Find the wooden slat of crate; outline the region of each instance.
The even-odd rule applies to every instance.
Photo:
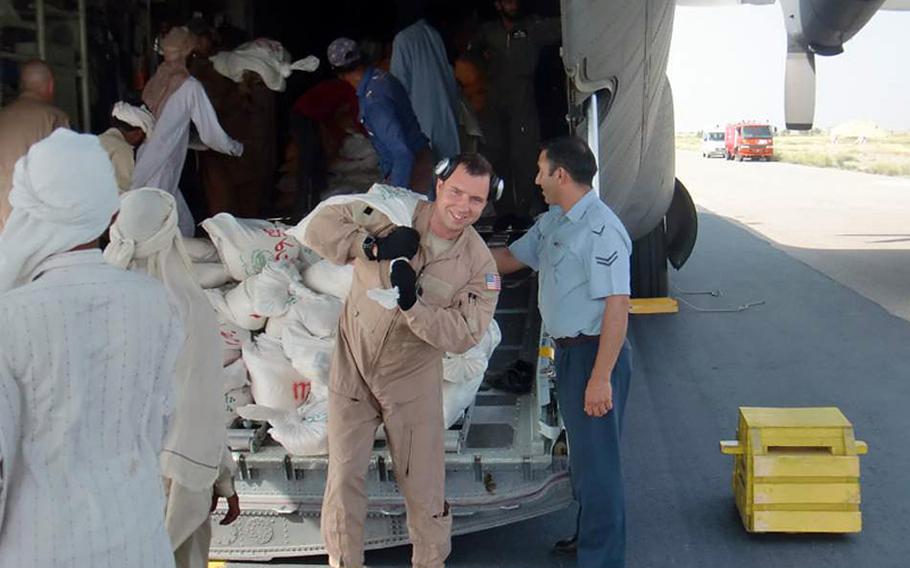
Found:
[[[753,457],[753,474],[755,478],[788,477],[828,477],[840,479],[849,478],[859,478],[860,474],[859,458],[855,456],[819,456],[809,454],[805,455],[758,455]]]
[[[783,427],[788,428],[837,427],[852,428],[851,423],[837,407],[789,408],[741,407],[740,410],[743,417],[748,424],[755,428],[772,428]]]
[[[774,453],[775,449],[782,453],[797,448],[811,448],[815,453],[833,455],[844,455],[848,454],[845,442],[845,434],[842,428],[806,428],[761,428],[761,446],[752,448],[753,453],[757,455]]]
[[[753,489],[753,501],[756,505],[761,504],[860,504],[860,488],[858,482],[847,483],[755,483]]]
[[[861,531],[862,527],[861,512],[782,511],[757,511],[753,513],[751,532],[822,533],[856,533]]]

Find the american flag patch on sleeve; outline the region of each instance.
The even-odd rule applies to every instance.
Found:
[[[502,282],[501,281],[501,276],[497,273],[486,273],[485,278],[485,289],[493,291],[500,291]]]

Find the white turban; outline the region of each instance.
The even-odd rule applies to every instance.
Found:
[[[94,240],[102,235],[119,207],[118,190],[111,162],[96,136],[79,134],[65,129],[57,129],[50,136],[32,145],[27,153],[16,162],[10,196],[11,214],[0,236],[0,294],[29,281],[35,268],[52,255],[65,252]]]
[[[110,230],[110,243],[104,252],[105,260],[112,265],[146,273],[163,282],[181,315],[187,337],[178,360],[175,378],[176,408],[161,454],[162,474],[192,491],[201,491],[213,487],[226,443],[226,434],[223,421],[224,379],[222,367],[222,344],[215,313],[203,291],[192,276],[191,264],[178,229],[177,207],[173,196],[159,189],[143,188],[127,192],[122,196],[120,214]]]
[[[134,127],[142,129],[146,136],[150,135],[154,126],[155,119],[151,112],[144,108],[135,106],[119,100],[114,106],[112,112],[113,117],[126,123]]]

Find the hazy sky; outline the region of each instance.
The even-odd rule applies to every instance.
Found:
[[[708,8],[677,7],[668,73],[674,93],[677,131],[696,131],[710,125],[743,119],[766,119],[779,126],[784,126],[784,69],[786,50],[786,36],[780,6],[773,5]],[[850,120],[873,120],[885,129],[910,131],[910,12],[879,11],[867,25],[844,46],[844,54],[832,57],[816,57],[816,126],[828,127]]]

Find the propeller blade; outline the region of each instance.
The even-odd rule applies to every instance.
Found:
[[[800,49],[791,43],[787,56],[785,76],[785,117],[787,129],[796,130],[811,130],[814,121],[816,78],[814,54],[804,49]]]

